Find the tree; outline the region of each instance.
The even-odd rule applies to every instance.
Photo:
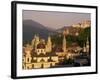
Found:
[[[77,36],[71,35],[67,35],[66,39],[67,41],[67,45],[69,46],[73,45],[71,44],[75,42],[77,43]]]
[[[90,41],[90,27],[83,29],[80,33],[78,37],[78,41],[77,41],[80,46],[83,47],[84,43],[86,43],[87,37]]]
[[[66,59],[66,57],[61,64],[64,65],[71,64],[75,61],[74,60],[69,58],[70,59]]]
[[[58,36],[58,33],[57,35],[53,35],[51,36],[52,38],[52,42],[56,45],[62,45],[62,41],[63,37],[62,35],[60,36]]]
[[[81,29],[81,31],[78,36],[72,35],[67,35],[66,38],[67,46],[71,46],[73,42],[74,43],[78,43],[79,45],[79,46],[83,47],[84,43],[86,43],[87,38],[87,36],[90,42],[90,27],[88,27],[84,29]],[[62,45],[63,35],[60,34],[60,37],[59,34],[54,35],[50,36],[52,37],[52,42],[56,45]]]

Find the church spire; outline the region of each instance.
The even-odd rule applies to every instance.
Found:
[[[37,48],[37,46],[40,42],[39,37],[37,34],[35,37],[35,52]]]
[[[66,39],[64,35],[63,40],[63,51],[66,52]]]
[[[89,40],[87,36],[86,47],[87,54],[89,51]]]
[[[83,51],[84,52],[86,52],[86,47],[84,42]]]
[[[35,42],[36,36],[35,34],[34,37],[31,42],[33,48],[35,46]]]
[[[48,36],[47,45],[46,46],[46,50],[47,52],[51,52],[52,50],[52,45],[51,38],[52,37]]]
[[[89,45],[89,40],[87,36],[86,46],[87,45]]]

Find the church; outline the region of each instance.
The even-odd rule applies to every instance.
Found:
[[[32,45],[28,44],[27,45],[23,47],[23,64],[22,68],[24,69],[28,69],[41,68],[55,67],[57,63],[59,63],[58,53],[59,54],[61,55],[66,52],[66,41],[64,36],[64,38],[63,43],[64,41],[63,45],[63,48],[60,52],[59,48],[57,51],[56,49],[56,52],[51,49],[53,49],[52,44],[51,38],[52,37],[48,36],[48,39],[46,43],[44,39],[40,39],[40,37],[36,35],[35,35],[32,41],[31,40],[31,44]]]

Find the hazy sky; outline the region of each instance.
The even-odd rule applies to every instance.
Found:
[[[55,29],[60,28],[65,26],[69,26],[73,24],[75,24],[85,20],[90,20],[91,17],[89,13],[78,13],[64,12],[53,12],[49,11],[51,12],[43,11],[35,11],[27,10],[23,10],[23,19],[26,20],[30,19],[40,23],[41,24],[47,27]]]

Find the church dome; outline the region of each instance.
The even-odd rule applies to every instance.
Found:
[[[45,44],[41,43],[40,42],[37,46],[37,49],[44,49],[45,48]]]

